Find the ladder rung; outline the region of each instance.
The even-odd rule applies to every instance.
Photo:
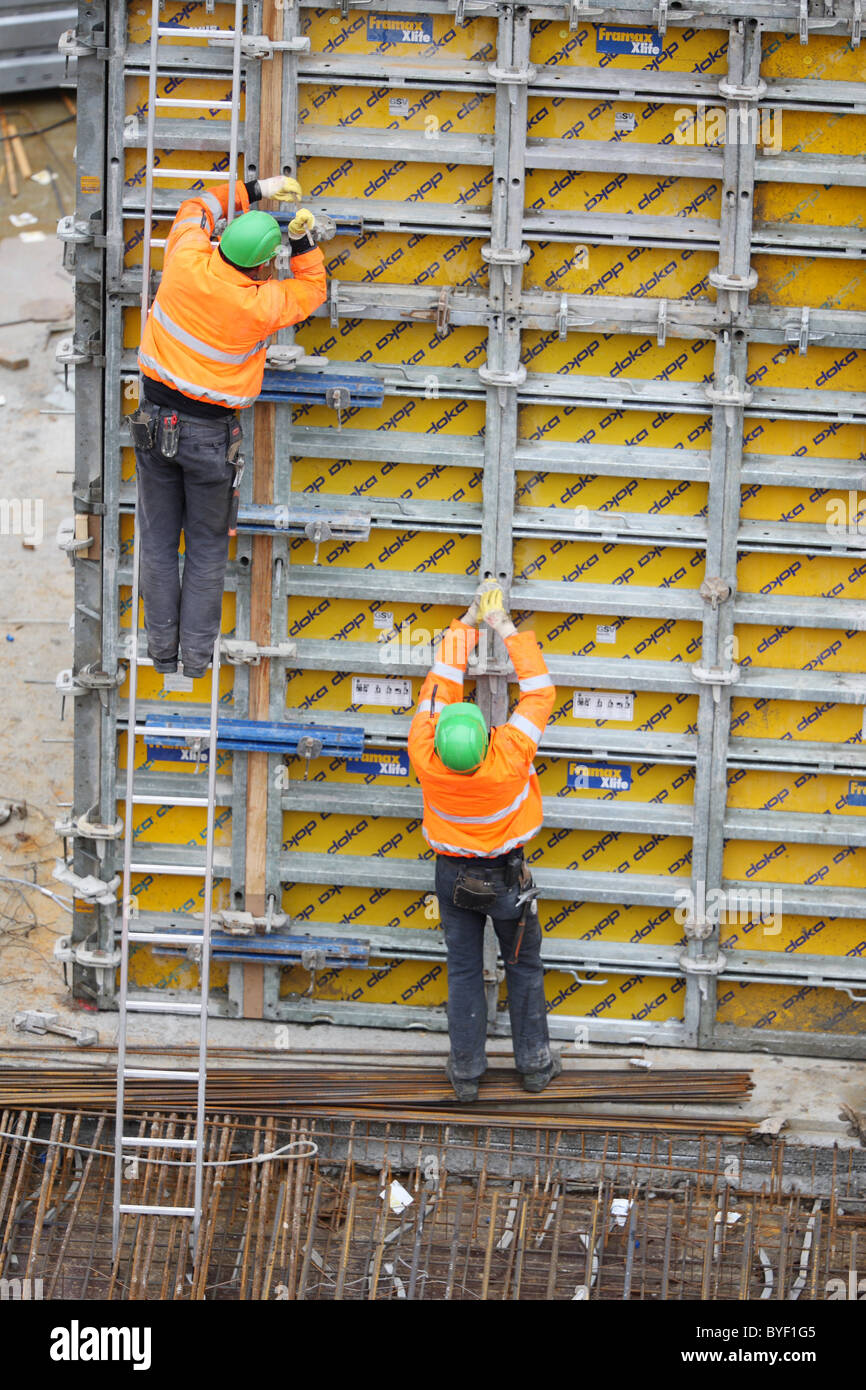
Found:
[[[132,863],[132,873],[147,873],[156,872],[162,874],[176,874],[202,877],[205,871],[204,865],[159,863],[150,861],[146,857],[135,858]],[[150,847],[146,845],[135,847],[143,849]]]
[[[217,180],[229,180],[230,176],[229,172],[213,170],[204,171],[200,169],[177,169],[165,168],[154,168],[150,171],[152,178],[182,178],[194,181],[206,179],[210,182]]]
[[[194,1139],[176,1139],[128,1136],[124,1135],[121,1139],[121,1145],[129,1147],[166,1148],[189,1149],[195,1149],[198,1141]]]
[[[200,740],[204,742],[210,742],[210,733],[209,728],[201,731],[182,726],[172,725],[158,725],[136,724],[134,728],[135,735],[142,735],[172,736],[185,739]]]
[[[153,945],[202,945],[202,937],[192,934],[177,932],[136,932],[130,931],[128,935],[131,942]]]
[[[166,25],[158,25],[157,30],[157,36],[161,38],[168,37],[201,38],[213,39],[220,38],[234,39],[236,35],[235,29],[203,28],[196,28]]]
[[[145,1000],[128,1000],[126,1002],[126,1010],[138,1013],[163,1013],[183,1015],[196,1015],[201,1013],[201,1003],[193,1003],[175,1002],[171,1000]]]
[[[194,1207],[178,1207],[120,1203],[117,1208],[120,1213],[185,1217],[194,1217],[196,1212]]]
[[[172,1081],[199,1081],[201,1073],[197,1071],[139,1068],[124,1068],[123,1075],[125,1079],[167,1080]]]
[[[158,98],[154,101],[157,107],[191,108],[213,110],[230,110],[234,107],[232,101],[212,101],[202,98],[189,98],[185,99],[175,98]]]

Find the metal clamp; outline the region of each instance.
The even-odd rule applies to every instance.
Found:
[[[727,600],[731,594],[731,585],[720,577],[715,576],[704,579],[699,589],[700,596],[706,601],[710,602],[712,609],[716,609],[721,601]]]
[[[803,306],[801,310],[800,323],[786,326],[785,333],[786,341],[791,343],[796,342],[798,346],[798,355],[806,355],[810,340],[810,310],[809,306]]]
[[[567,337],[568,327],[568,295],[564,292],[561,296],[559,308],[557,315],[557,327],[558,337],[560,341],[565,341]]]
[[[660,37],[664,38],[666,33],[668,18],[668,0],[659,0],[657,8],[653,10],[653,18],[659,33]]]
[[[63,217],[58,221],[56,234],[58,238],[65,243],[80,245],[91,244],[94,240],[94,233],[89,222],[81,221],[76,221],[74,215],[68,215]]]
[[[91,42],[77,29],[73,28],[61,33],[57,45],[59,54],[65,58],[68,72],[68,62],[70,58],[86,57],[95,57],[106,60],[109,56],[109,48],[101,47]]]
[[[444,336],[450,329],[450,315],[451,307],[450,303],[451,287],[445,286],[441,288],[438,300],[433,312],[433,316],[435,320],[437,336]]]
[[[737,390],[719,390],[711,384],[706,384],[704,390],[707,398],[713,405],[729,405],[739,407],[749,406],[753,399],[753,392],[748,388],[744,388],[741,393]]]
[[[109,883],[93,875],[79,876],[62,860],[58,859],[55,863],[55,868],[51,877],[73,889],[73,896],[90,903],[106,906],[115,906],[117,902],[116,891],[120,883],[120,875],[115,875]]]
[[[684,926],[684,934],[688,940],[695,940],[700,941],[705,940],[712,935],[714,928],[713,923],[704,918],[687,917]]]
[[[735,684],[739,678],[740,668],[736,663],[732,663],[731,667],[726,670],[718,667],[704,667],[696,665],[691,667],[691,673],[694,679],[700,683],[712,686],[714,704],[719,702],[721,688]]]
[[[526,368],[522,365],[512,371],[499,370],[482,364],[477,370],[479,379],[485,385],[504,387],[519,387],[525,383],[527,376]]]
[[[325,398],[326,404],[337,412],[338,420],[338,429],[342,428],[342,411],[351,405],[351,393],[346,387],[336,387],[326,389]]]
[[[312,734],[305,734],[299,738],[296,750],[296,755],[305,758],[304,781],[308,778],[310,760],[320,757],[323,749],[323,741]]]
[[[258,916],[246,911],[221,910],[213,914],[212,919],[215,925],[228,934],[247,937],[262,933],[267,934],[273,929],[279,929],[288,925],[289,919],[286,914],[274,913],[272,907],[275,898],[271,894],[268,899],[268,913],[264,916]]]
[[[88,1046],[97,1044],[99,1040],[98,1030],[91,1028],[76,1029],[58,1025],[58,1013],[40,1010],[25,1010],[16,1013],[13,1018],[13,1028],[17,1031],[24,1031],[42,1035],[50,1032],[72,1038],[78,1046]]]
[[[753,86],[729,82],[724,78],[720,78],[718,86],[719,94],[727,100],[746,101],[758,101],[767,93],[767,84],[762,78]]]
[[[727,966],[727,960],[723,953],[719,952],[712,956],[689,956],[688,951],[682,951],[678,957],[678,962],[684,973],[706,977],[716,976],[724,972]]]
[[[567,0],[566,7],[566,18],[567,16],[570,31],[574,31],[579,28],[581,17],[581,10],[582,0]]]
[[[117,840],[122,836],[124,827],[121,819],[116,820],[112,825],[89,820],[89,812],[77,817],[73,815],[54,822],[55,833],[64,841],[64,855],[66,851],[66,840],[79,838],[97,841],[104,843]]]
[[[746,275],[740,276],[725,273],[717,269],[709,271],[708,276],[709,283],[716,289],[735,293],[745,293],[754,288],[758,282],[758,274],[751,267]]]
[[[304,355],[304,349],[299,345],[274,345],[268,347],[266,351],[266,366],[270,368],[286,369],[294,367]]]
[[[534,81],[537,74],[537,68],[530,63],[525,69],[517,69],[501,68],[495,65],[488,66],[488,74],[494,82],[517,85],[526,85]]]
[[[668,300],[662,299],[659,304],[657,327],[656,333],[658,346],[662,347],[666,344]]]
[[[59,525],[56,534],[57,547],[67,553],[73,562],[76,554],[84,551],[92,545],[94,538],[90,536],[80,539],[76,539],[76,516],[64,518]]]
[[[808,0],[800,0],[799,9],[799,40],[801,45],[808,44],[809,38],[809,17]]]
[[[332,328],[337,328],[339,323],[339,281],[335,278],[330,280],[329,291],[329,306],[330,324]]]
[[[62,722],[65,715],[65,703],[67,698],[77,698],[98,691],[103,707],[107,707],[106,695],[108,691],[117,689],[124,681],[126,673],[124,668],[119,668],[113,676],[101,670],[93,670],[89,665],[76,674],[69,668],[60,671],[55,678],[55,688],[61,697],[61,710],[60,717]]]
[[[258,645],[254,641],[221,637],[220,646],[221,659],[232,665],[245,665],[258,666],[263,658],[288,660],[296,656],[297,648],[295,642],[285,642],[275,646]]]
[[[861,0],[853,0],[851,31],[851,45],[854,49],[860,45],[862,33],[862,5]]]
[[[525,244],[518,248],[495,248],[489,243],[484,243],[480,249],[482,258],[487,264],[510,266],[524,264],[530,259],[531,248]]]

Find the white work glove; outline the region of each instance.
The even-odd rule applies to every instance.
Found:
[[[477,627],[479,622],[479,606],[481,598],[487,591],[498,587],[496,579],[491,578],[485,578],[479,584],[469,608],[459,621],[467,626]]]
[[[288,225],[290,237],[296,239],[311,233],[315,226],[315,218],[313,213],[307,209],[301,207]]]
[[[299,202],[302,195],[301,186],[296,179],[283,175],[278,175],[258,180],[262,199],[271,198],[283,202]]]
[[[478,607],[479,620],[485,622],[504,639],[515,634],[517,630],[504,606],[503,594],[498,584],[495,588],[489,589],[481,596]]]

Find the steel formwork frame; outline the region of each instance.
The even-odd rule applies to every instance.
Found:
[[[741,119],[765,106],[846,114],[864,109],[866,82],[775,81],[761,77],[761,33],[837,34],[860,44],[860,0],[839,0],[831,17],[809,4],[705,2],[675,13],[677,24],[728,31],[728,76],[537,67],[529,63],[532,19],[653,25],[664,35],[673,18],[666,3],[586,9],[576,0],[565,5],[379,0],[377,12],[497,18],[496,61],[404,65],[399,85],[483,92],[495,96],[494,135],[444,135],[439,157],[492,169],[492,207],[461,212],[461,231],[484,239],[490,286],[454,285],[447,297],[448,323],[487,328],[486,364],[436,370],[440,398],[485,402],[485,438],[342,429],[339,433],[295,423],[290,405],[276,408],[275,495],[292,497],[292,456],[418,461],[483,468],[483,504],[369,502],[372,526],[452,530],[479,535],[481,570],[499,575],[515,608],[692,620],[702,624],[702,667],[648,660],[553,655],[548,662],[556,685],[698,694],[697,733],[604,732],[604,749],[611,755],[694,766],[694,805],[650,808],[665,833],[691,837],[693,882],[733,891],[749,889],[722,877],[725,837],[866,846],[866,819],[730,809],[725,802],[728,769],[774,767],[866,774],[862,744],[731,740],[731,699],[740,696],[866,705],[866,677],[820,670],[736,669],[731,660],[735,627],[764,620],[766,601],[736,592],[736,559],[742,550],[860,555],[856,541],[830,539],[819,526],[741,520],[740,487],[747,482],[851,486],[855,460],[743,455],[744,422],[755,417],[866,422],[866,394],[845,391],[763,387],[748,380],[750,343],[794,343],[866,349],[866,313],[749,304],[753,254],[863,255],[864,229],[753,223],[753,191],[762,180],[866,186],[866,160],[789,152],[770,160],[748,142],[694,150],[527,139],[528,96],[547,93],[715,103]],[[121,386],[135,374],[134,353],[123,344],[123,311],[140,297],[141,273],[124,267],[124,223],[142,216],[141,195],[124,187],[124,152],[144,143],[140,123],[126,115],[125,83],[146,68],[146,46],[127,43],[125,3],[80,5],[77,39],[79,109],[78,202],[66,239],[75,243],[77,392],[75,502],[98,544],[76,553],[74,871],[112,881],[119,864],[118,839],[89,837],[79,817],[111,827],[117,815],[117,738],[126,726],[117,673],[126,651],[119,593],[132,574],[119,529],[135,498],[121,478],[121,450],[131,444],[121,411]],[[815,984],[856,995],[866,984],[866,961],[854,957],[721,950],[718,914],[687,924],[685,947],[549,939],[544,956],[552,969],[626,970],[686,980],[683,1020],[666,1022],[551,1016],[552,1034],[567,1038],[588,1021],[590,1039],[866,1057],[866,1041],[858,1035],[736,1028],[716,1021],[717,979]],[[514,540],[521,535],[582,537],[567,518],[515,504],[516,473],[524,469],[706,481],[709,488],[706,518],[590,513],[586,534],[626,545],[657,542],[705,549],[707,578],[700,590],[512,580]],[[579,238],[604,244],[621,238],[627,234],[640,246],[697,246],[717,253],[716,302],[574,295],[523,287],[528,243]],[[717,180],[722,194],[719,220],[589,214],[563,207],[541,217],[524,208],[527,169],[579,167],[682,174]],[[534,328],[559,335],[594,330],[714,343],[713,381],[689,383],[533,372],[521,362],[523,333]],[[351,810],[355,790],[295,783],[279,792],[270,780],[266,811],[266,895],[278,904],[284,883],[433,888],[431,862],[283,851],[281,825],[285,810]],[[520,407],[540,402],[703,413],[712,423],[709,446],[702,452],[535,442],[518,437]],[[320,80],[354,86],[390,84],[372,57],[304,52],[302,2],[282,9],[282,168],[327,151],[327,128],[298,125],[299,86]],[[279,633],[287,595],[396,598],[419,591],[417,574],[289,565],[288,537],[273,540],[272,630]],[[99,901],[76,897],[74,990],[104,1008],[113,1006],[117,904],[110,888]],[[549,899],[673,906],[682,879],[541,868],[537,881]],[[438,288],[332,282],[321,317],[435,322],[442,305]],[[441,1010],[279,999],[279,967],[265,968],[265,1018],[444,1028]],[[368,672],[379,654],[371,644],[299,638],[293,657],[271,658],[270,719],[285,717],[283,674],[290,669]],[[218,803],[232,809],[232,849],[217,853],[214,872],[230,885],[231,907],[244,907],[247,795],[245,757],[235,757],[232,781],[217,780]],[[866,630],[866,611],[853,600],[775,595],[772,619],[793,626]],[[567,804],[547,798],[546,823],[574,828],[642,830],[648,806],[599,800]],[[453,208],[426,202],[378,202],[364,211],[365,227],[454,234]],[[783,885],[787,912],[866,918],[866,896],[857,889]],[[444,960],[439,933],[373,927],[361,930],[375,955]],[[258,172],[263,59],[249,47],[241,147],[247,177]],[[221,122],[158,120],[158,147],[222,150]],[[236,595],[236,637],[250,637],[250,540],[241,536],[226,582]],[[479,670],[479,701],[494,723],[506,715],[508,668],[501,650]],[[365,365],[390,397],[424,396],[425,368]],[[465,607],[476,580],[433,572],[423,576],[424,600]],[[596,731],[551,728],[543,750],[553,758],[598,753]],[[376,746],[406,746],[407,717],[350,714]],[[421,804],[417,791],[367,787],[372,815],[415,816]],[[169,873],[196,850],[147,845],[136,854],[134,871]],[[375,151],[429,161],[431,145],[415,133],[383,130]],[[178,48],[177,72],[229,72],[226,51]],[[136,782],[153,801],[178,794],[172,773],[144,772]],[[234,966],[227,999],[212,999],[213,1012],[243,1013],[242,966]],[[249,671],[236,667],[231,713],[249,714]],[[313,210],[357,216],[359,199],[312,201]],[[262,0],[249,0],[245,32],[252,41],[263,32]],[[369,156],[369,133],[344,130],[345,151]],[[427,665],[409,658],[389,667],[392,675],[422,675]],[[172,214],[179,196],[157,193],[156,212]],[[497,1032],[495,969],[490,969],[490,1027]],[[328,923],[327,934],[358,936],[359,927]],[[205,803],[198,781],[186,777],[184,794]],[[160,914],[141,914],[141,928],[160,927]],[[319,367],[326,382],[347,364]]]

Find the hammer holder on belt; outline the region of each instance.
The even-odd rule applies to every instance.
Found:
[[[179,443],[180,421],[176,412],[169,412],[159,415],[159,451],[164,459],[173,460],[177,455]]]
[[[237,420],[233,420],[229,426],[229,437],[227,453],[227,463],[234,468],[229,519],[228,534],[234,537],[237,533],[237,523],[239,507],[240,485],[246,462],[240,452],[243,438],[241,427]]]
[[[142,452],[152,450],[155,440],[155,421],[153,415],[145,409],[139,407],[129,420],[129,424],[134,447]]]

